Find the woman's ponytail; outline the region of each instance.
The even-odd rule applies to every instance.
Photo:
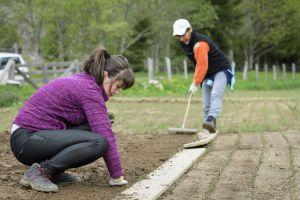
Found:
[[[104,75],[104,71],[107,71],[109,77],[112,78],[116,78],[122,81],[124,85],[124,89],[130,88],[134,83],[134,78],[133,71],[129,68],[129,64],[127,60],[124,56],[118,55],[110,55],[104,47],[100,47],[92,52],[88,59],[84,62],[84,66],[83,70],[87,73],[91,75],[95,78],[98,85],[103,85]]]
[[[101,85],[103,84],[104,76],[104,71],[106,71],[107,61],[107,60],[110,57],[107,51],[104,47],[101,47],[97,49],[93,51],[93,52],[89,57],[84,63],[84,67],[83,70],[87,73],[92,75],[95,77],[96,81],[99,85]]]

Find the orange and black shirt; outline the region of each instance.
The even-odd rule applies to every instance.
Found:
[[[205,35],[192,31],[191,35],[191,39],[188,45],[181,42],[181,46],[184,52],[190,60],[194,63],[195,67],[194,81],[198,86],[204,80],[206,76],[210,76],[226,68],[230,68],[230,63],[229,61],[218,47],[210,38]]]

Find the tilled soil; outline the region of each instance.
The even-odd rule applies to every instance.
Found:
[[[0,153],[1,157],[0,164],[0,199],[20,199],[29,200],[39,199],[37,200],[45,199],[49,200],[54,199],[78,199],[76,200],[85,199],[93,200],[91,199],[112,199],[127,187],[112,187],[108,186],[108,175],[107,170],[102,159],[83,167],[71,170],[71,172],[80,176],[83,180],[82,182],[73,184],[59,186],[60,190],[59,193],[46,193],[34,191],[20,186],[19,181],[23,175],[27,168],[16,160],[10,150],[9,141],[10,133],[6,132],[0,134]],[[173,155],[179,151],[184,143],[191,142],[194,136],[186,135],[179,135],[161,134],[157,135],[125,134],[117,135],[118,144],[124,171],[125,177],[129,182],[128,187],[141,179],[145,178],[147,174],[153,171]]]
[[[203,157],[166,192],[160,199],[175,200],[186,199],[184,200],[205,199],[215,200],[226,199],[234,199],[238,200],[243,199],[272,200],[295,199],[300,199],[300,146],[300,133],[296,132],[283,132],[279,133],[260,133],[232,135],[227,134],[219,135],[215,141],[209,146],[207,155]]]
[[[300,199],[300,133],[296,131],[274,132],[239,134],[220,134],[212,143],[208,145],[206,154],[164,194],[159,199],[180,200],[208,199],[212,200],[227,199],[249,199],[265,200]],[[81,176],[84,181],[69,185],[61,185],[59,193],[48,194],[31,190],[20,186],[18,182],[27,168],[16,161],[9,149],[9,133],[1,133],[0,146],[1,159],[0,164],[0,199],[112,199],[127,187],[114,188],[108,186],[107,181],[108,174],[102,159],[89,165],[71,171]],[[122,134],[117,137],[126,178],[129,182],[129,186],[142,179],[148,174],[181,149],[183,143],[192,141],[194,136],[161,134],[157,135]]]

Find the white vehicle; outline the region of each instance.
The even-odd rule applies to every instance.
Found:
[[[14,53],[0,52],[0,71],[4,69],[8,61],[8,60],[13,59],[17,65],[19,64],[23,65],[27,64],[26,63],[23,58],[21,54]],[[29,71],[27,66],[26,68],[25,66],[23,67],[19,67],[20,71],[24,72],[27,75]],[[15,80],[19,81],[23,81],[25,79],[20,75],[16,75],[15,78]],[[29,77],[28,74],[27,77]]]

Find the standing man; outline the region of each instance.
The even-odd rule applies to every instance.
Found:
[[[190,86],[189,91],[190,93],[195,94],[201,84],[202,88],[204,113],[204,119],[203,128],[207,130],[211,133],[216,133],[216,119],[219,115],[221,111],[223,95],[224,95],[227,83],[231,86],[231,90],[233,90],[233,86],[235,81],[234,74],[229,61],[215,43],[209,38],[207,36],[194,31],[193,30],[188,20],[184,19],[177,19],[173,25],[173,35],[180,42],[182,49],[189,59],[194,63],[195,67],[194,79]]]

